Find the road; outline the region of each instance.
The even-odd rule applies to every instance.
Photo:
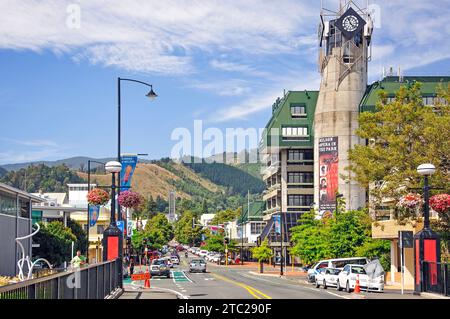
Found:
[[[242,268],[218,266],[208,262],[207,269],[207,273],[188,273],[188,264],[189,260],[198,257],[191,255],[187,258],[181,255],[181,261],[179,266],[175,266],[172,270],[172,279],[153,277],[151,280],[151,287],[170,292],[177,293],[179,298],[186,299],[342,299],[352,299],[356,298],[375,299],[400,299],[421,298],[421,297],[410,294],[401,295],[398,291],[386,291],[382,293],[372,293],[362,292],[359,296],[354,294],[349,294],[343,291],[339,292],[332,288],[325,289],[321,288],[316,288],[311,284],[275,277],[258,276],[250,273],[248,268]],[[129,280],[125,282],[127,290],[137,289],[142,286],[143,282],[132,282]]]

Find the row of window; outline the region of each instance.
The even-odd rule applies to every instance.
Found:
[[[294,194],[296,195],[288,195],[288,206],[309,206],[313,203],[314,197],[314,195],[300,195]]]
[[[423,103],[425,105],[429,106],[433,106],[437,104],[438,103],[446,105],[447,103],[447,101],[445,99],[436,97],[428,96],[430,97],[422,97]],[[395,102],[396,98],[391,96],[392,97],[387,97],[387,103],[391,103]]]
[[[307,137],[308,135],[308,128],[306,127],[283,127],[282,130],[282,136],[285,137]]]
[[[288,172],[288,183],[313,183],[314,175],[312,172]]]
[[[309,149],[307,150],[289,150],[288,153],[288,161],[296,161],[309,160],[313,160],[314,158],[314,154],[313,150]]]
[[[253,223],[253,221],[250,226],[251,226],[251,235],[256,235],[261,234],[265,226],[265,222],[257,222]]]

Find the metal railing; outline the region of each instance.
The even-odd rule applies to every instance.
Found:
[[[440,294],[447,296],[449,296],[450,294],[449,268],[449,264],[445,263],[436,262],[432,262],[422,261],[423,277],[423,291],[428,292]]]
[[[104,299],[120,286],[118,266],[120,266],[119,259],[115,259],[117,260],[100,263],[66,271],[59,273],[39,278],[29,280],[1,287],[0,288],[0,299]]]

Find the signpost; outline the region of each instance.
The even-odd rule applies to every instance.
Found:
[[[131,276],[131,280],[134,281],[138,281],[149,280],[150,278],[150,273],[148,272],[144,273],[132,274]]]
[[[399,236],[400,260],[401,266],[401,293],[403,296],[404,292],[404,248],[413,248],[413,232],[411,231],[400,231],[398,232]]]

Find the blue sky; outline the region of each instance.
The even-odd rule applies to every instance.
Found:
[[[147,88],[133,83],[123,83],[122,96],[123,113],[122,142],[124,152],[150,153],[150,158],[168,157],[175,142],[171,140],[171,132],[178,127],[192,129],[194,120],[202,120],[204,128],[262,128],[269,119],[273,101],[286,90],[318,89],[320,80],[316,65],[318,49],[316,36],[320,10],[320,1],[283,0],[279,1],[125,1],[45,1],[1,0],[0,5],[0,71],[0,105],[2,124],[0,128],[0,164],[42,160],[51,160],[74,156],[108,157],[116,155],[116,138],[117,104],[116,77],[129,77],[152,83],[159,97],[152,103],[146,99]],[[373,58],[369,65],[371,81],[379,79],[382,67],[401,67],[405,75],[450,75],[450,23],[450,0],[428,2],[411,0],[407,1],[369,1],[380,8],[379,27],[374,30]],[[331,8],[337,8],[339,1],[324,1]]]

